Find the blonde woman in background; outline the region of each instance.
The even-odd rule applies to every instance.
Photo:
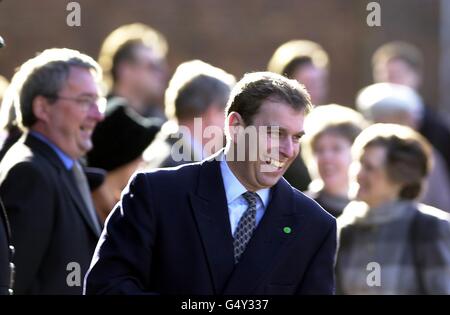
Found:
[[[351,147],[356,137],[366,125],[366,123],[362,115],[350,108],[334,104],[329,105],[325,105],[315,108],[305,119],[305,131],[307,136],[302,148],[302,152],[313,180],[306,194],[313,198],[316,201],[326,210],[335,217],[338,217],[350,200],[349,194],[350,190],[349,168],[352,161],[351,152]]]

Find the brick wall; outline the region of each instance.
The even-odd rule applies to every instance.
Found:
[[[173,70],[179,62],[195,58],[199,58],[223,68],[239,77],[247,71],[265,69],[268,60],[277,46],[288,40],[296,38],[306,38],[319,42],[329,53],[331,60],[331,101],[352,106],[357,90],[371,82],[370,67],[370,57],[375,48],[386,41],[397,39],[408,40],[422,48],[427,59],[426,79],[423,89],[425,97],[433,104],[437,102],[437,89],[439,0],[378,0],[382,8],[381,27],[368,27],[366,21],[368,0],[163,0],[79,0],[82,15],[80,28],[66,26],[66,5],[71,1],[61,0],[2,0],[0,4],[0,33],[6,40],[8,46],[0,51],[0,73],[8,77],[12,75],[15,68],[35,53],[49,47],[66,47],[78,49],[96,58],[103,38],[113,29],[123,24],[138,21],[148,24],[160,30],[168,39],[170,45],[169,62]]]

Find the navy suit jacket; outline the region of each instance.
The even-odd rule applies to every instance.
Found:
[[[37,138],[29,134],[25,135],[11,147],[0,164],[0,196],[4,203],[10,223],[12,236],[12,244],[15,248],[14,262],[16,266],[16,272],[14,294],[83,294],[82,281],[90,263],[99,236],[91,219],[89,213],[77,188],[75,180],[51,147]]]
[[[170,169],[161,169],[148,173],[138,173],[132,178],[119,203],[109,216],[85,281],[85,294],[141,294],[146,293],[169,294],[245,294],[249,295],[270,294],[334,294],[334,262],[336,246],[336,220],[312,200],[293,188],[282,178],[272,189],[272,196],[263,218],[258,225],[239,263],[234,265],[233,244],[225,192],[219,162],[214,159],[205,161]],[[291,233],[284,232],[284,227],[290,227]]]

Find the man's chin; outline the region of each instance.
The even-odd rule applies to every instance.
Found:
[[[84,143],[79,146],[79,150],[80,150],[82,155],[84,155],[88,152],[93,149],[93,145],[91,141],[89,141]]]
[[[263,185],[267,188],[274,187],[272,186],[276,185],[281,178],[282,176],[282,174],[278,173],[270,172],[272,173],[264,173],[262,174],[263,178]]]

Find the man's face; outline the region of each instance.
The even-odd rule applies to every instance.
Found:
[[[328,93],[328,74],[327,70],[317,67],[312,64],[305,64],[297,69],[293,75],[293,79],[304,85],[310,95],[312,103],[316,105],[321,105],[325,104],[327,99]]]
[[[325,188],[327,188],[331,191],[337,191],[348,184],[348,170],[352,161],[351,152],[351,144],[348,139],[336,133],[330,132],[326,132],[316,138],[313,148],[314,157],[315,157],[319,174],[324,183]]]
[[[135,61],[130,64],[133,70],[132,73],[128,79],[133,81],[134,93],[136,93],[150,104],[153,105],[162,103],[164,92],[167,86],[168,78],[168,73],[167,66],[164,59],[159,58],[150,48],[143,46],[138,46],[134,52]]]
[[[241,133],[234,136],[238,151],[240,142],[244,141],[247,154],[244,161],[238,161],[234,163],[235,175],[248,190],[253,191],[274,186],[284,174],[292,162],[298,155],[300,147],[300,139],[303,135],[304,110],[298,111],[294,109],[288,104],[276,101],[267,100],[262,103],[258,113],[253,118],[251,126],[245,126],[239,114],[235,113],[230,114],[229,120],[231,125],[238,120],[241,127],[252,128],[256,128],[257,139],[248,139]],[[250,158],[254,150],[260,151],[254,155],[256,159]]]
[[[223,147],[225,143],[224,130],[224,108],[223,104],[212,104],[202,116],[202,128],[203,126],[202,135],[203,135],[202,142],[204,146],[204,155],[207,156],[211,155],[215,153]]]
[[[421,79],[419,74],[408,64],[404,61],[400,59],[395,58],[385,63],[377,65],[374,70],[374,78],[375,82],[385,82],[399,84],[408,86],[416,90],[418,89],[421,83]]]
[[[93,75],[89,70],[78,67],[72,67],[68,78],[59,93],[56,101],[52,104],[47,104],[47,114],[44,122],[45,126],[45,136],[60,148],[61,150],[74,159],[78,159],[87,153],[93,146],[91,138],[94,129],[97,123],[103,119],[103,114],[100,112],[97,101],[99,97],[99,90]]]

